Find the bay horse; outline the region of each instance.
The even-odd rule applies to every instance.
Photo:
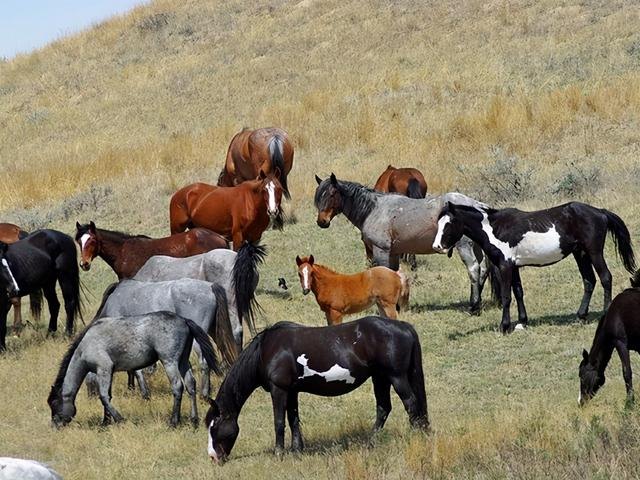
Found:
[[[420,341],[415,330],[409,323],[370,316],[340,325],[321,327],[306,327],[290,322],[280,322],[259,333],[243,351],[224,379],[215,400],[210,400],[210,407],[205,420],[208,427],[208,454],[217,463],[225,461],[230,454],[239,433],[238,419],[241,409],[254,390],[261,387],[270,393],[273,405],[276,453],[284,450],[285,412],[292,432],[292,450],[303,451],[303,440],[298,413],[298,393],[304,392],[322,396],[337,396],[346,394],[361,386],[368,378],[372,377],[376,402],[376,417],[374,431],[382,429],[391,410],[390,389],[392,385],[402,401],[412,426],[427,430],[429,426]]]
[[[233,250],[237,251],[245,241],[258,242],[272,219],[276,227],[282,228],[282,217],[281,202],[283,190],[279,180],[280,170],[276,169],[275,173],[266,174],[261,170],[257,179],[248,180],[234,187],[218,187],[202,183],[191,184],[177,191],[172,197],[170,203],[170,226],[172,235],[194,227],[204,227],[216,232],[233,241]]]
[[[293,165],[294,150],[287,133],[279,128],[272,127],[268,128],[261,128],[253,130],[246,128],[233,137],[228,149],[224,168],[219,175],[218,186],[232,187],[248,180],[255,180],[262,170],[266,173],[275,173],[276,169],[280,169],[281,175],[280,181],[286,198],[290,198],[287,179]]]
[[[142,235],[131,235],[120,232],[97,228],[94,222],[90,220],[89,224],[80,225],[77,221],[75,239],[79,246],[81,254],[80,267],[86,271],[90,270],[92,260],[97,256],[103,259],[113,270],[120,279],[130,278],[136,275],[139,269],[154,255],[166,255],[180,258],[203,253],[216,249],[228,247],[226,239],[219,234],[203,228],[195,228],[187,232],[177,234],[162,238],[155,239]]]
[[[572,202],[544,210],[526,212],[511,208],[498,210],[479,206],[459,205],[450,201],[439,214],[437,234],[433,244],[434,249],[445,252],[465,234],[481,247],[497,270],[500,280],[503,311],[500,327],[503,333],[511,332],[510,306],[512,288],[518,307],[518,328],[526,327],[528,320],[523,298],[523,291],[519,270],[523,266],[545,266],[554,264],[572,253],[583,280],[584,294],[576,316],[581,319],[586,318],[595,283],[594,268],[604,289],[604,312],[608,309],[611,299],[612,277],[604,258],[603,252],[607,232],[611,233],[619,256],[628,272],[635,271],[635,260],[628,229],[620,217],[609,211],[578,202]]]
[[[630,356],[630,350],[640,352],[640,318],[638,314],[640,310],[640,288],[635,287],[624,290],[614,298],[606,314],[602,316],[598,324],[590,351],[582,350],[582,360],[579,367],[580,391],[578,402],[582,406],[596,394],[599,389],[605,382],[605,371],[615,348],[621,361],[627,396],[626,400],[627,404],[633,403],[634,397]],[[640,286],[640,271],[635,274],[635,280],[632,284]]]
[[[313,255],[301,258],[296,255],[296,261],[299,276],[304,296],[312,291],[321,309],[325,313],[328,325],[334,325],[342,323],[343,315],[358,313],[376,304],[380,315],[395,320],[400,309],[406,308],[409,298],[409,284],[406,275],[399,271],[397,272],[385,267],[374,267],[358,273],[349,275],[338,273],[325,266],[315,263]]]
[[[315,193],[314,203],[318,211],[317,223],[320,228],[328,228],[333,218],[337,215],[343,213],[351,223],[359,229],[365,245],[371,245],[374,264],[388,267],[398,271],[400,256],[404,254],[427,254],[440,253],[433,249],[433,243],[438,227],[438,214],[448,200],[473,205],[485,205],[460,193],[453,192],[437,195],[430,195],[424,199],[414,199],[398,195],[392,195],[376,192],[358,183],[338,180],[333,172],[329,178],[322,180],[316,175],[318,186]],[[481,309],[481,295],[488,273],[488,264],[486,258],[480,249],[475,247],[470,239],[464,237],[457,243],[456,248],[467,270],[471,285],[470,310],[472,314],[478,314]]]
[[[103,425],[124,420],[122,416],[111,404],[111,392],[112,376],[115,371],[126,371],[148,367],[158,360],[162,363],[169,379],[174,399],[173,408],[169,423],[174,428],[180,423],[180,409],[184,385],[191,398],[191,422],[197,426],[198,422],[195,379],[192,374],[189,359],[192,343],[197,342],[209,367],[220,374],[218,363],[211,343],[206,333],[193,321],[178,316],[173,313],[160,311],[136,316],[107,317],[94,320],[74,341],[63,358],[54,384],[51,388],[47,402],[51,410],[52,424],[58,428],[67,425],[76,414],[75,397],[87,373],[94,373],[98,380],[100,399],[104,408]]]
[[[57,331],[57,319],[60,307],[56,292],[56,281],[60,286],[65,304],[67,336],[73,333],[75,317],[81,316],[80,284],[76,250],[73,239],[64,233],[54,230],[44,229],[32,233],[23,239],[12,244],[0,243],[0,288],[6,291],[8,295],[0,295],[0,351],[5,350],[6,318],[9,307],[9,298],[30,295],[32,312],[35,318],[39,318],[42,294],[47,300],[50,316],[48,329],[50,333]]]
[[[7,223],[0,223],[0,242],[7,244],[12,244],[24,238],[30,234],[15,224]],[[22,328],[21,305],[21,299],[18,297],[12,297],[10,300],[14,310],[14,314],[13,333],[18,337]]]

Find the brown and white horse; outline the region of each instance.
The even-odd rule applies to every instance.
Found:
[[[407,277],[401,272],[397,272],[385,267],[374,267],[362,272],[354,274],[341,274],[314,262],[314,258],[312,254],[308,257],[296,257],[298,272],[302,288],[305,295],[312,291],[320,307],[325,314],[329,325],[341,324],[344,315],[360,312],[376,304],[380,315],[393,319],[397,319],[397,312],[407,306],[409,297],[409,285]]]
[[[248,180],[255,180],[259,175],[261,170],[268,174],[275,173],[276,169],[280,169],[281,175],[280,180],[285,196],[290,199],[287,178],[293,164],[294,150],[287,133],[279,128],[271,127],[252,130],[246,128],[234,136],[229,146],[224,167],[219,176],[218,186],[232,187]]]
[[[246,181],[234,187],[218,187],[202,183],[191,184],[177,191],[172,197],[170,203],[170,224],[172,235],[194,227],[204,227],[216,232],[233,241],[233,250],[238,251],[244,241],[255,242],[259,241],[263,232],[267,229],[271,219],[277,228],[282,227],[282,215],[281,204],[283,189],[279,180],[280,170],[276,169],[274,173],[266,174],[261,170],[257,179]]]
[[[425,198],[427,191],[427,183],[423,175],[418,169],[412,168],[398,168],[388,165],[386,170],[383,172],[375,183],[374,190],[385,193],[398,193],[406,196],[410,198]]]
[[[0,242],[8,244],[14,243],[28,236],[28,233],[18,226],[10,223],[0,223]],[[21,301],[20,297],[15,297],[10,299],[12,305],[14,309],[14,316],[13,331],[16,336],[19,336],[22,328],[21,307]]]

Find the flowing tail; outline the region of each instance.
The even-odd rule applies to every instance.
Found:
[[[402,310],[405,310],[408,305],[409,301],[410,287],[410,283],[408,277],[402,271],[397,271],[396,274],[400,277],[401,286],[398,300],[396,306],[396,311],[399,312]]]
[[[636,288],[640,287],[640,270],[637,270],[631,278],[630,277],[631,286]]]
[[[255,291],[259,280],[258,265],[262,263],[267,252],[264,247],[256,243],[245,242],[238,251],[232,272],[232,284],[234,289],[238,314],[241,323],[246,322],[249,329],[252,335],[256,335],[255,320],[256,314],[261,310],[255,296]]]
[[[241,347],[236,344],[231,324],[226,293],[224,289],[219,285],[212,285],[212,290],[216,301],[215,320],[215,329],[213,333],[214,340],[226,364],[231,365],[239,355]]]
[[[278,167],[280,171],[280,181],[284,194],[287,199],[291,198],[288,187],[287,180],[287,174],[285,169],[283,153],[284,149],[284,143],[282,137],[275,135],[269,144],[269,150],[273,172]]]
[[[629,231],[622,219],[617,215],[607,210],[603,209],[602,210],[607,219],[607,228],[613,239],[616,250],[625,268],[628,272],[633,274],[636,269],[636,264]]]
[[[421,347],[418,335],[414,328],[410,326],[413,339],[413,346],[411,354],[411,361],[408,373],[409,381],[417,401],[416,411],[411,418],[412,413],[410,411],[410,420],[412,425],[422,428],[427,429],[429,425],[427,401],[422,363],[422,358]]]
[[[203,356],[207,364],[216,375],[220,376],[222,373],[212,344],[206,332],[194,322],[192,320],[184,318],[184,320],[193,338],[199,345]],[[191,351],[191,347],[193,342],[189,339],[185,344],[185,351],[183,351],[183,355],[188,359]]]
[[[425,196],[422,191],[420,183],[414,176],[409,180],[408,184],[406,196],[410,198],[419,199],[424,198]]]
[[[30,310],[32,318],[37,322],[41,319],[42,303],[43,294],[42,290],[38,290],[30,294],[29,299],[30,297]]]

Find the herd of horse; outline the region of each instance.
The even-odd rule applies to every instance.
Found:
[[[75,398],[84,379],[102,402],[105,424],[124,419],[111,402],[112,375],[119,370],[128,372],[130,389],[138,382],[143,398],[150,395],[143,371],[160,360],[169,379],[174,401],[169,423],[175,427],[180,421],[180,407],[184,387],[191,398],[191,421],[197,426],[196,382],[189,361],[192,348],[200,360],[200,393],[207,401],[208,455],[218,463],[227,459],[239,434],[238,417],[246,400],[259,386],[270,393],[273,405],[276,451],[284,449],[285,415],[291,429],[293,450],[304,449],[298,413],[298,393],[332,396],[348,393],[372,378],[376,402],[375,430],[382,428],[391,410],[391,386],[401,399],[412,426],[427,430],[429,423],[419,336],[411,325],[396,318],[409,305],[410,281],[399,265],[404,256],[415,269],[415,254],[458,253],[467,269],[471,285],[470,312],[481,312],[483,287],[488,279],[503,308],[500,329],[505,335],[528,324],[519,269],[525,266],[547,266],[573,254],[583,280],[584,294],[576,316],[586,318],[597,275],[604,289],[604,310],[590,352],[584,351],[579,370],[581,404],[590,399],[605,382],[604,372],[614,348],[621,357],[628,401],[634,400],[628,350],[640,349],[640,273],[636,268],[630,233],[622,219],[612,212],[576,202],[534,212],[494,208],[458,192],[427,195],[427,181],[417,169],[387,167],[372,189],[353,181],[340,180],[332,173],[327,179],[318,178],[314,199],[319,227],[328,229],[334,216],[343,214],[361,233],[365,253],[373,266],[362,272],[346,275],[315,262],[313,255],[295,257],[302,293],[312,292],[327,321],[327,327],[307,327],[283,321],[256,333],[255,320],[260,309],[256,297],[260,266],[267,252],[258,243],[268,227],[284,228],[282,198],[290,198],[288,177],[293,165],[294,150],[287,133],[277,127],[242,131],[233,137],[216,186],[196,182],[177,191],[170,200],[168,237],[157,239],[98,228],[94,222],[76,225],[75,238],[48,228],[29,233],[12,224],[0,224],[0,286],[6,293],[0,296],[0,352],[5,350],[7,311],[14,306],[14,333],[20,335],[20,297],[29,296],[32,315],[39,319],[43,297],[47,300],[50,316],[48,332],[56,332],[60,304],[55,290],[58,283],[64,300],[67,334],[72,336],[77,317],[82,319],[80,270],[89,271],[93,260],[100,256],[113,270],[119,280],[107,288],[94,318],[73,341],[62,360],[48,399],[53,426],[67,425],[76,413]],[[612,300],[612,277],[603,255],[606,235],[610,232],[625,269],[633,274],[631,287]],[[379,314],[343,323],[344,316],[361,312],[376,304]],[[227,372],[214,400],[211,396],[210,370],[219,375]],[[518,323],[511,323],[510,308],[512,291],[518,307]],[[244,324],[254,337],[245,347]]]

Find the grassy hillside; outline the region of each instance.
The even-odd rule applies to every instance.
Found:
[[[533,208],[578,199],[614,210],[625,219],[635,240],[640,233],[640,124],[640,8],[633,2],[372,2],[342,1],[263,2],[190,0],[179,2],[157,1],[33,53],[0,64],[0,196],[1,218],[31,228],[49,226],[71,233],[76,221],[95,220],[98,226],[158,236],[168,234],[167,206],[170,195],[186,182],[216,180],[231,135],[244,126],[280,125],[291,133],[297,151],[290,181],[293,199],[287,206],[299,222],[263,236],[270,253],[260,276],[259,299],[265,310],[262,326],[286,319],[317,326],[325,322],[312,297],[302,297],[295,272],[294,255],[313,253],[318,261],[347,272],[366,267],[358,232],[341,217],[326,231],[316,227],[312,198],[315,172],[372,183],[388,163],[417,166],[424,172],[432,192],[459,189],[494,204]],[[612,361],[604,389],[586,409],[576,408],[580,349],[589,346],[602,303],[602,289],[597,286],[588,323],[573,319],[583,291],[577,269],[570,259],[550,268],[523,271],[525,296],[532,326],[527,332],[504,337],[497,333],[500,311],[490,307],[478,318],[465,314],[469,283],[458,259],[423,257],[412,284],[411,309],[401,317],[416,326],[423,344],[428,400],[435,433],[429,436],[409,431],[401,403],[393,396],[394,410],[384,433],[369,437],[375,406],[370,386],[334,400],[302,395],[300,407],[308,453],[274,458],[271,407],[268,393],[256,392],[242,413],[240,438],[228,466],[215,469],[206,456],[206,431],[183,426],[173,432],[165,425],[172,398],[161,370],[152,378],[153,398],[148,404],[126,391],[122,374],[117,377],[113,401],[129,422],[102,430],[100,403],[79,395],[77,419],[65,431],[51,431],[45,399],[66,345],[65,338],[45,339],[43,325],[8,340],[9,352],[0,361],[0,426],[0,454],[35,458],[52,463],[66,478],[261,478],[268,472],[283,478],[528,478],[541,477],[636,478],[640,469],[640,417],[637,409],[623,410],[624,389],[617,357]],[[81,274],[88,291],[84,315],[90,318],[113,274],[99,259],[90,272]],[[627,276],[608,241],[606,255],[614,275],[614,294],[627,286]],[[284,276],[292,289],[277,290],[277,278]]]

